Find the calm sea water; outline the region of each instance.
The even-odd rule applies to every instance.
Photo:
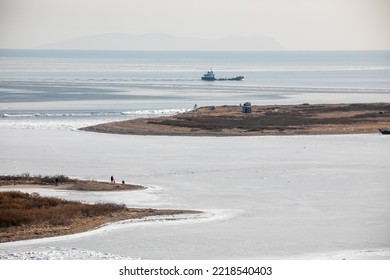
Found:
[[[132,51],[70,51],[48,50],[0,50],[0,114],[4,117],[33,120],[56,117],[56,121],[78,118],[100,121],[149,115],[169,114],[192,108],[194,104],[207,105],[238,104],[249,100],[254,104],[286,104],[306,102],[315,103],[390,101],[390,51],[318,52],[154,52]],[[245,76],[244,81],[224,81],[206,82],[199,79],[211,67],[218,78]]]

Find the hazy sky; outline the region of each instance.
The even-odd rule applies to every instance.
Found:
[[[115,32],[131,34],[139,34],[153,32],[161,32],[179,36],[188,36],[206,38],[219,38],[230,35],[244,35],[249,36],[258,35],[271,37],[279,41],[285,50],[390,49],[390,0],[0,0],[0,48],[31,48],[46,44],[75,38],[81,36]]]

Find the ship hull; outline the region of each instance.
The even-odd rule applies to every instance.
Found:
[[[203,77],[200,79],[207,81],[214,81],[217,79],[214,77]]]
[[[244,77],[242,76],[237,76],[239,77],[231,78],[217,78],[219,79],[208,77],[203,77],[200,79],[207,81],[240,81],[244,79]]]
[[[201,77],[202,80],[207,81],[227,81],[225,80],[232,81],[239,81],[244,79],[244,76],[237,76],[233,78],[215,78],[215,76],[212,70],[210,71],[209,71]]]

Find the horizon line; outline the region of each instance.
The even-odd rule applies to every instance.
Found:
[[[366,51],[390,51],[390,49],[295,49],[263,50],[222,50],[224,49],[218,50],[195,50],[197,49],[189,50],[179,49],[175,50],[175,49],[170,50],[162,49],[161,50],[157,49],[156,50],[144,49],[77,49],[47,48],[42,48],[38,47],[32,48],[4,48],[0,47],[0,50],[14,50],[37,51],[83,51],[102,52],[106,51],[117,52],[129,51],[140,52],[352,52],[357,51],[355,52]]]

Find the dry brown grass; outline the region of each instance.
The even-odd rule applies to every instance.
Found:
[[[80,202],[68,201],[62,199],[49,197],[42,197],[35,193],[31,194],[13,191],[7,191],[5,192],[0,192],[0,228],[5,228],[13,226],[28,226],[33,224],[60,225],[68,225],[72,219],[77,218],[101,216],[125,210],[125,206],[111,203],[100,204],[84,204]]]
[[[240,106],[212,106],[200,108],[196,111],[189,112],[170,117],[140,119],[102,124],[84,128],[82,130],[107,133],[152,135],[177,135],[200,136],[228,136],[273,135],[318,134],[374,133],[378,133],[379,128],[390,129],[390,103],[368,103],[366,104],[326,104],[312,105],[308,104],[294,105],[252,106],[252,114],[242,115]]]
[[[28,173],[23,173],[25,174],[15,175],[4,175],[0,176],[0,186],[13,184],[12,185],[26,184],[43,185],[54,185],[56,181],[56,177],[57,179],[59,184],[68,183],[76,183],[80,180],[74,179],[70,179],[70,178],[63,175],[51,176],[44,176],[40,175],[32,176]]]

